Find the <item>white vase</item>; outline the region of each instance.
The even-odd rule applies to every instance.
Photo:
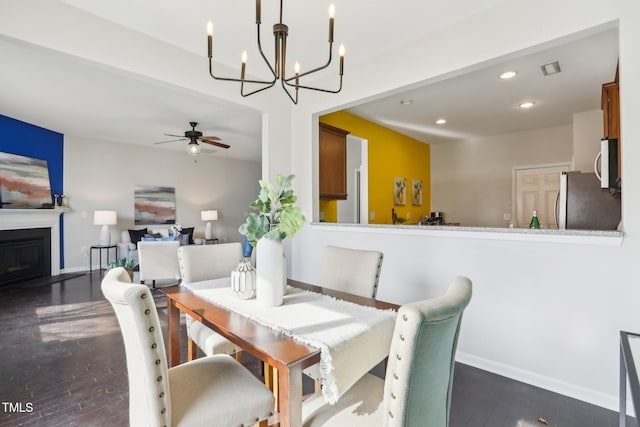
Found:
[[[283,264],[283,284],[282,282],[283,290],[283,295],[287,295],[287,285],[288,287],[287,280],[287,271],[286,256],[283,251],[283,256],[282,260]]]
[[[283,301],[283,282],[285,279],[285,272],[283,258],[283,246],[281,241],[277,241],[264,238],[258,240],[256,247],[256,298],[259,304],[268,307],[273,307],[280,306]]]
[[[256,292],[256,271],[251,264],[251,260],[249,258],[245,258],[231,271],[231,284],[232,290],[237,297],[241,299],[250,299],[254,297]]]

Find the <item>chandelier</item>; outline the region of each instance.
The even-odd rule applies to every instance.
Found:
[[[209,74],[216,80],[239,82],[241,96],[246,97],[270,88],[280,81],[283,89],[294,104],[298,104],[298,89],[304,89],[330,93],[337,93],[341,91],[344,66],[344,56],[345,52],[343,44],[339,49],[340,62],[339,73],[339,86],[337,90],[333,90],[308,86],[300,84],[300,78],[322,70],[328,67],[332,60],[332,55],[335,9],[332,4],[329,8],[329,49],[327,62],[321,66],[304,72],[300,72],[300,65],[297,61],[294,66],[294,75],[287,77],[286,70],[288,26],[282,22],[283,10],[283,0],[280,0],[279,22],[273,25],[273,32],[275,44],[274,60],[273,64],[268,60],[262,48],[260,35],[261,15],[261,0],[256,0],[257,45],[259,52],[274,77],[270,80],[260,80],[246,79],[245,75],[247,60],[247,54],[245,50],[242,54],[241,74],[239,78],[217,77],[213,72],[213,25],[210,21],[207,26],[208,34],[208,44]],[[260,85],[257,89],[245,92],[245,83]],[[291,95],[294,90],[296,95]]]

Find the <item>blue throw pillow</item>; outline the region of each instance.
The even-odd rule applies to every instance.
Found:
[[[175,236],[170,236],[166,237],[142,237],[141,241],[174,241],[176,240]]]

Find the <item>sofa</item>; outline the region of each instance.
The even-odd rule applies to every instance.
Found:
[[[141,241],[164,241],[177,240],[168,228],[156,229],[151,229],[145,228],[136,230],[123,230],[121,233],[121,241],[118,245],[118,250],[119,258],[138,260],[137,242]],[[191,244],[196,244],[200,245],[204,244],[204,239],[193,239],[193,228],[184,228],[185,233],[179,236],[181,246]]]

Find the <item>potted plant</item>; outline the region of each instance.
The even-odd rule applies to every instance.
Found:
[[[249,214],[245,224],[240,226],[239,231],[257,249],[256,260],[256,271],[257,275],[256,296],[259,303],[268,306],[277,306],[282,304],[283,288],[286,279],[283,264],[283,254],[282,242],[286,237],[290,237],[302,229],[306,220],[300,208],[293,205],[297,199],[290,187],[295,175],[278,175],[276,188],[271,183],[261,180],[259,181],[261,189],[257,200],[249,206],[256,211]]]
[[[138,266],[138,261],[134,259],[128,259],[122,258],[111,262],[107,264],[106,269],[109,270],[114,269],[112,268],[122,267],[126,270],[130,277],[132,282],[133,280],[134,269]]]

